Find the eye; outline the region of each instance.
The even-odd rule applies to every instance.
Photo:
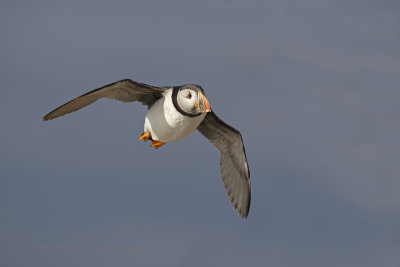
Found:
[[[190,99],[192,98],[192,95],[190,91],[189,91],[185,97],[185,98]]]

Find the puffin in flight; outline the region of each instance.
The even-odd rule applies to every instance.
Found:
[[[248,216],[251,198],[251,192],[250,175],[244,147],[240,132],[219,119],[212,110],[201,86],[193,84],[178,86],[158,87],[145,84],[128,79],[124,79],[91,91],[74,99],[52,111],[43,117],[43,121],[48,121],[80,109],[102,98],[108,98],[126,102],[138,101],[147,106],[148,110],[145,117],[144,132],[138,140],[152,140],[151,146],[157,149],[169,142],[177,141],[186,137],[196,129],[200,131],[211,143],[221,151],[220,171],[224,185],[233,207],[243,219]]]

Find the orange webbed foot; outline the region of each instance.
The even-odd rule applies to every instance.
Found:
[[[157,149],[166,144],[165,142],[161,142],[159,141],[153,140],[151,146],[156,148]]]

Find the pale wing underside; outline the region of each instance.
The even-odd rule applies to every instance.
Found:
[[[225,123],[216,116],[214,112],[209,112],[198,128],[198,129],[209,141],[219,149],[221,153],[220,170],[223,182],[233,207],[237,210],[239,215],[246,218],[249,212],[251,197],[251,193],[250,174],[249,170],[242,138],[240,132]]]

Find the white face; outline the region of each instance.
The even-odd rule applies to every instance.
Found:
[[[200,105],[200,101],[202,101],[202,96],[197,92],[191,89],[183,89],[178,92],[177,99],[178,104],[181,109],[186,112],[192,114],[198,114],[203,112],[201,109]]]

